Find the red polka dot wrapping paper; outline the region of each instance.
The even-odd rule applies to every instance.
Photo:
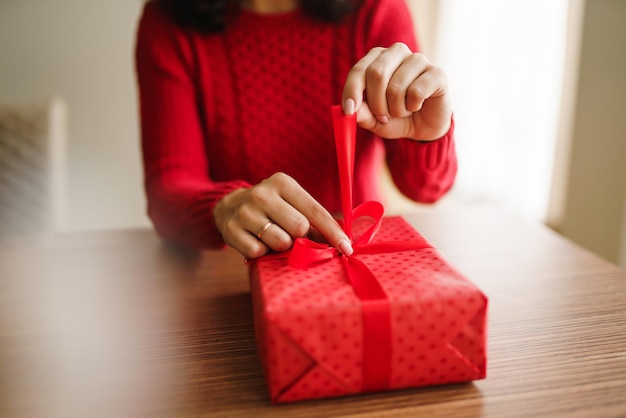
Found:
[[[363,320],[362,303],[355,294],[339,257],[301,269],[290,267],[286,258],[265,257],[249,262],[256,337],[271,402],[276,403],[363,393]],[[486,376],[486,324],[487,298],[475,285],[449,265],[433,247],[414,250],[374,254],[362,254],[358,256],[382,285],[390,303],[391,351],[388,381],[387,390],[478,380]],[[386,217],[372,242],[424,240],[402,217]],[[366,228],[357,221],[353,228],[356,234]]]

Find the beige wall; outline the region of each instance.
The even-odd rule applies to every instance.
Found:
[[[421,52],[433,61],[436,61],[436,43],[437,23],[439,8],[439,0],[406,0],[411,11],[413,20],[416,26],[416,30]]]
[[[142,4],[142,0],[119,0],[97,1],[69,0],[0,0],[0,101],[35,101],[55,95],[62,95],[67,102],[69,117],[68,172],[69,228],[76,229],[111,228],[146,224],[139,158],[136,100],[132,55],[135,25]]]
[[[561,219],[555,225],[563,234],[613,262],[619,262],[626,267],[626,185],[626,24],[626,0],[589,0],[584,3],[584,11],[576,99],[573,108],[570,143],[568,148],[569,158]]]

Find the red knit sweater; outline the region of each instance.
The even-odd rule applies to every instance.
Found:
[[[180,28],[152,1],[146,4],[139,26],[136,49],[136,66],[140,96],[141,128],[145,181],[149,215],[158,233],[166,240],[194,248],[222,246],[223,241],[214,223],[213,208],[224,195],[236,189],[258,183],[279,170],[291,175],[331,212],[340,212],[337,169],[329,107],[341,101],[343,82],[352,65],[374,46],[388,46],[397,41],[405,42],[414,51],[417,47],[410,16],[403,0],[366,0],[360,10],[339,24],[323,23],[307,17],[300,10],[280,15],[260,15],[242,11],[222,34],[204,35]],[[385,154],[395,184],[408,198],[423,202],[434,202],[451,187],[456,173],[456,160],[452,128],[447,135],[434,142],[419,142],[406,139],[385,140],[359,129],[355,170],[354,201],[379,200],[377,185]]]

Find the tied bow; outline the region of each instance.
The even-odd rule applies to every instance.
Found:
[[[352,185],[356,139],[356,115],[345,116],[340,106],[332,106],[332,113],[336,147],[339,166],[339,172],[342,207],[344,215],[343,230],[353,240],[352,225],[354,220],[363,217],[374,218],[374,223],[353,243],[354,253],[350,256],[346,256],[327,244],[318,243],[305,238],[296,239],[288,257],[288,264],[295,268],[305,268],[317,263],[327,262],[337,258],[341,259],[348,280],[361,303],[363,330],[363,391],[374,391],[388,389],[391,371],[391,315],[389,299],[381,284],[370,269],[359,259],[359,255],[384,253],[415,250],[432,247],[424,240],[412,241],[392,241],[371,243],[381,225],[384,211],[381,203],[373,201],[366,202],[352,210]]]

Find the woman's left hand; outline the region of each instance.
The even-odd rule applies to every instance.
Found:
[[[451,122],[452,108],[448,92],[447,77],[442,69],[434,65],[422,54],[414,53],[404,43],[396,43],[388,48],[374,48],[353,66],[346,79],[344,87],[342,102],[344,113],[349,114],[357,113],[357,121],[360,126],[382,137],[390,139],[401,138],[408,138],[425,141],[438,139],[448,132]]]

